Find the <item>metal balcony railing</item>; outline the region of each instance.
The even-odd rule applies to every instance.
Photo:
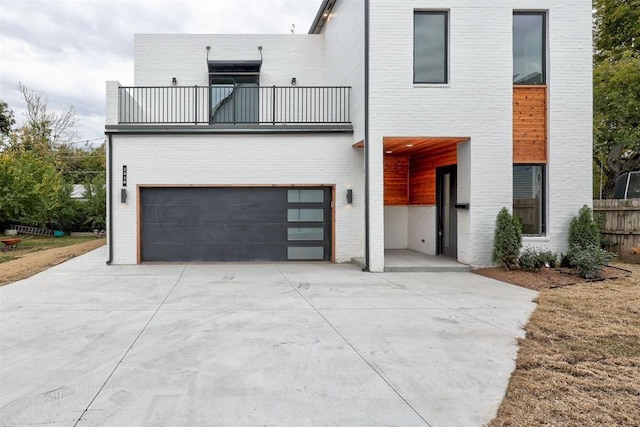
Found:
[[[214,85],[210,86],[129,87],[119,87],[118,118],[120,124],[164,124],[229,125],[258,124],[262,125],[295,124],[350,124],[350,87],[280,87],[276,86],[264,87],[245,85]]]

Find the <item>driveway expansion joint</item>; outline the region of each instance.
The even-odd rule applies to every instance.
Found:
[[[92,412],[91,406],[98,397],[109,381],[113,376],[123,361],[131,351],[133,347],[150,324],[161,308],[180,282],[187,268],[185,264],[177,280],[146,323],[122,356],[118,361],[116,365],[96,393],[73,426],[76,427],[81,422],[83,418],[88,412]]]
[[[431,425],[391,383],[386,377],[383,370],[365,358],[363,354],[317,309],[300,291],[298,287],[294,285],[288,277],[280,270],[279,266],[275,265],[280,273],[287,282],[298,294],[323,320],[358,356],[361,360],[367,364],[370,368],[411,410],[415,413],[418,418],[424,422],[426,426],[431,427]]]

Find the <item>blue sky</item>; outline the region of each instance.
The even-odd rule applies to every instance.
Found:
[[[79,115],[78,135],[81,141],[104,137],[104,96],[106,80],[118,80],[124,85],[133,83],[133,33],[251,33],[288,34],[294,24],[297,34],[307,33],[322,0],[49,0],[0,0],[0,99],[6,101],[15,113],[17,122],[21,123],[24,104],[17,89],[18,82],[48,97],[50,110],[62,109],[72,104]]]

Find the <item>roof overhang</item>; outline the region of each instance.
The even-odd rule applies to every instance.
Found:
[[[309,34],[320,34],[329,17],[334,6],[337,0],[324,0],[320,7],[314,20],[309,30]]]
[[[261,69],[262,61],[260,60],[227,60],[223,61],[217,60],[208,60],[208,68],[209,74],[217,74],[215,75],[228,74],[238,75],[247,74],[259,74]]]
[[[383,144],[384,154],[388,156],[407,156],[419,154],[424,154],[442,149],[449,148],[463,142],[469,141],[470,137],[383,137]],[[354,148],[364,148],[364,140],[353,145]]]

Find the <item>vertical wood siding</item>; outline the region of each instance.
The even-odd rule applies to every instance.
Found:
[[[453,145],[435,150],[427,150],[408,156],[385,156],[384,199],[385,205],[436,205],[436,168],[457,164],[457,146]]]

